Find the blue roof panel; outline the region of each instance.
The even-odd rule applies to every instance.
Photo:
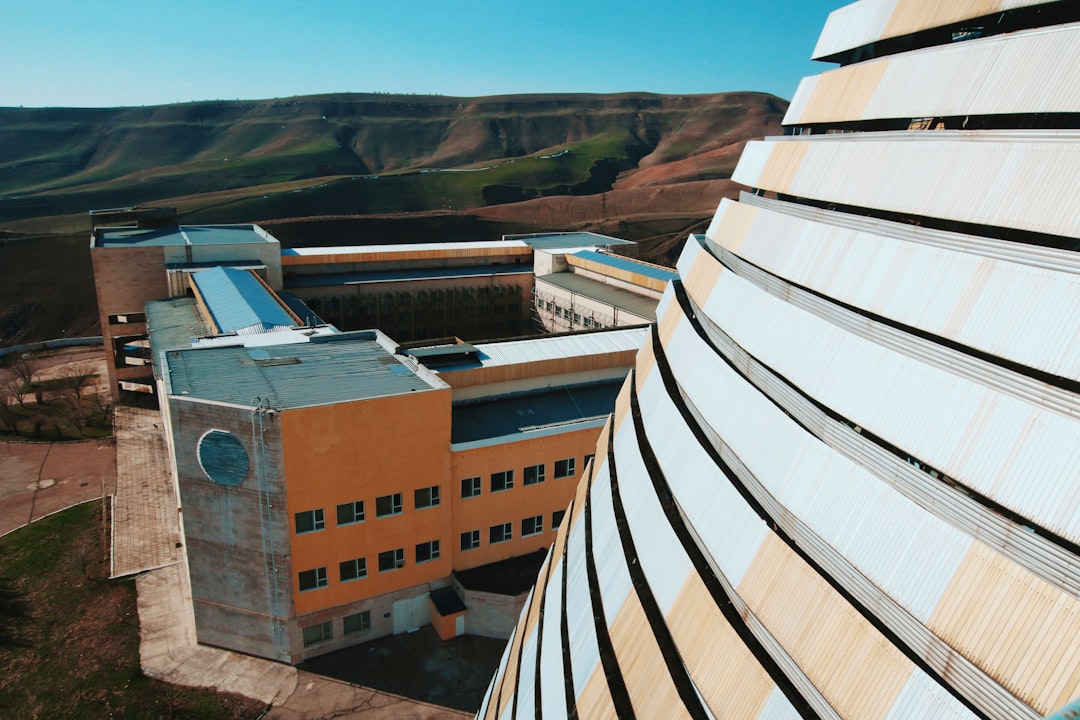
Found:
[[[267,289],[250,271],[224,267],[219,267],[192,274],[192,278],[220,332],[227,333],[258,326],[265,331],[278,327],[292,327],[297,323]]]
[[[619,256],[587,250],[575,252],[574,256],[616,268],[625,270],[649,277],[665,281],[671,281],[677,279],[678,275],[676,271],[656,266],[650,264]]]

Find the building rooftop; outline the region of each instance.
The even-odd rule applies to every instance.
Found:
[[[623,379],[573,386],[565,386],[549,390],[508,395],[481,400],[456,403],[452,410],[451,444],[474,446],[503,441],[510,438],[519,439],[522,434],[559,431],[569,425],[584,423],[602,425],[612,411]]]
[[[182,225],[158,228],[129,228],[97,229],[94,234],[93,247],[101,248],[118,247],[154,246],[219,245],[253,243],[273,243],[277,241],[268,236],[254,225],[203,225],[197,226]]]
[[[663,281],[671,281],[678,278],[677,272],[671,269],[665,268],[641,261],[607,253],[603,253],[592,250],[582,250],[572,254],[576,257],[611,267]]]
[[[583,296],[591,298],[650,320],[654,320],[658,300],[653,297],[644,296],[612,285],[594,280],[579,274],[567,272],[561,272],[536,277],[537,288],[546,283]]]
[[[382,271],[304,275],[290,275],[285,278],[285,285],[289,288],[301,288],[348,285],[388,282],[405,282],[431,279],[477,277],[516,274],[532,274],[534,265],[521,263],[510,265],[487,265],[460,267],[412,268]]]
[[[359,255],[428,253],[442,251],[452,251],[506,249],[513,248],[522,249],[529,246],[524,242],[517,240],[500,240],[496,241],[419,243],[350,246],[333,246],[290,248],[283,249],[281,253],[283,257],[339,255]]]
[[[291,327],[298,324],[267,287],[250,271],[226,267],[216,267],[191,274],[191,280],[206,306],[219,333],[242,333],[265,332],[281,327]]]
[[[393,343],[378,330],[312,336],[304,343],[256,347],[232,346],[166,351],[168,394],[250,406],[259,398],[278,409],[297,408],[395,395],[448,387],[434,376],[423,370],[416,372],[393,355]]]
[[[545,250],[602,247],[621,245],[634,245],[634,242],[590,232],[568,232],[566,233],[546,233],[527,235],[509,235],[504,237],[508,240],[515,240],[524,242],[535,250]]]

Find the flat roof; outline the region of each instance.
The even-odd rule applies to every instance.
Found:
[[[624,381],[620,379],[502,396],[475,401],[465,401],[454,404],[452,411],[451,444],[470,443],[560,428],[580,423],[604,421],[614,409],[615,400]]]
[[[521,241],[507,240],[493,241],[420,243],[344,246],[334,246],[287,248],[281,251],[282,256],[351,255],[369,253],[408,253],[444,250],[492,249],[497,248],[523,248],[528,247],[527,243]]]
[[[533,274],[532,262],[512,265],[488,265],[461,267],[423,268],[412,268],[396,270],[302,275],[287,275],[284,279],[285,287],[291,289],[330,286],[353,285],[387,282],[403,282],[433,279],[446,279],[521,274]]]
[[[278,409],[298,408],[410,393],[449,387],[425,371],[417,373],[393,354],[393,342],[379,331],[372,330],[311,337],[307,343],[272,346],[204,348],[166,351],[165,358],[168,368],[168,393],[173,396],[184,396],[212,401],[254,406],[258,397]]]
[[[438,364],[433,370],[441,374],[461,370],[529,363],[538,361],[595,355],[604,355],[626,351],[636,351],[644,343],[649,331],[647,327],[613,328],[498,342],[451,345],[436,345],[410,349],[408,353],[423,360],[428,357],[438,358],[473,353],[472,357],[452,358]]]
[[[591,250],[584,250],[573,253],[575,257],[660,280],[665,281],[671,281],[678,278],[678,273],[674,270],[641,261],[607,253],[602,253]]]
[[[271,243],[277,243],[254,225],[181,225],[161,228],[127,228],[97,229],[94,234],[94,247],[105,248],[109,247],[158,246],[213,245]]]
[[[220,333],[227,333],[245,330],[263,332],[279,327],[291,327],[297,325],[295,319],[290,315],[273,294],[251,271],[227,267],[216,267],[194,273],[190,276]]]
[[[526,235],[508,235],[504,237],[508,240],[522,241],[534,249],[545,250],[576,248],[601,247],[617,245],[635,245],[632,241],[625,240],[590,232],[567,232],[563,233],[545,233]]]
[[[211,330],[200,317],[193,299],[185,297],[166,300],[152,301],[145,304],[148,330],[152,350],[156,359],[158,354],[166,350],[191,348],[193,339],[209,335]]]
[[[632,292],[614,285],[593,280],[583,275],[569,272],[561,272],[536,277],[536,286],[546,283],[618,308],[647,319],[654,320],[658,299]]]

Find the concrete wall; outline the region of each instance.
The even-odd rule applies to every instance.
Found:
[[[528,593],[513,596],[466,590],[455,578],[454,587],[468,609],[465,615],[465,634],[500,639],[509,639],[524,606]]]
[[[292,613],[292,585],[287,581],[293,574],[289,556],[288,521],[282,473],[280,423],[276,414],[263,415],[263,432],[252,428],[253,412],[249,409],[171,397],[169,403],[175,453],[199,642],[287,662],[291,658],[287,622]],[[211,481],[198,460],[198,442],[210,430],[225,430],[239,440],[248,454],[249,470],[240,485],[231,487]],[[261,436],[264,452],[260,453],[255,439]]]
[[[225,264],[232,263],[241,264],[248,263],[265,265],[267,269],[267,282],[274,290],[280,290],[283,282],[280,245],[275,238],[272,242],[258,243],[230,243],[183,246],[170,246],[163,248],[167,263],[218,263]]]

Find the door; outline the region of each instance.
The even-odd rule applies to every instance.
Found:
[[[421,626],[430,624],[429,600],[428,593],[395,601],[392,605],[393,631],[395,635],[416,630]]]

